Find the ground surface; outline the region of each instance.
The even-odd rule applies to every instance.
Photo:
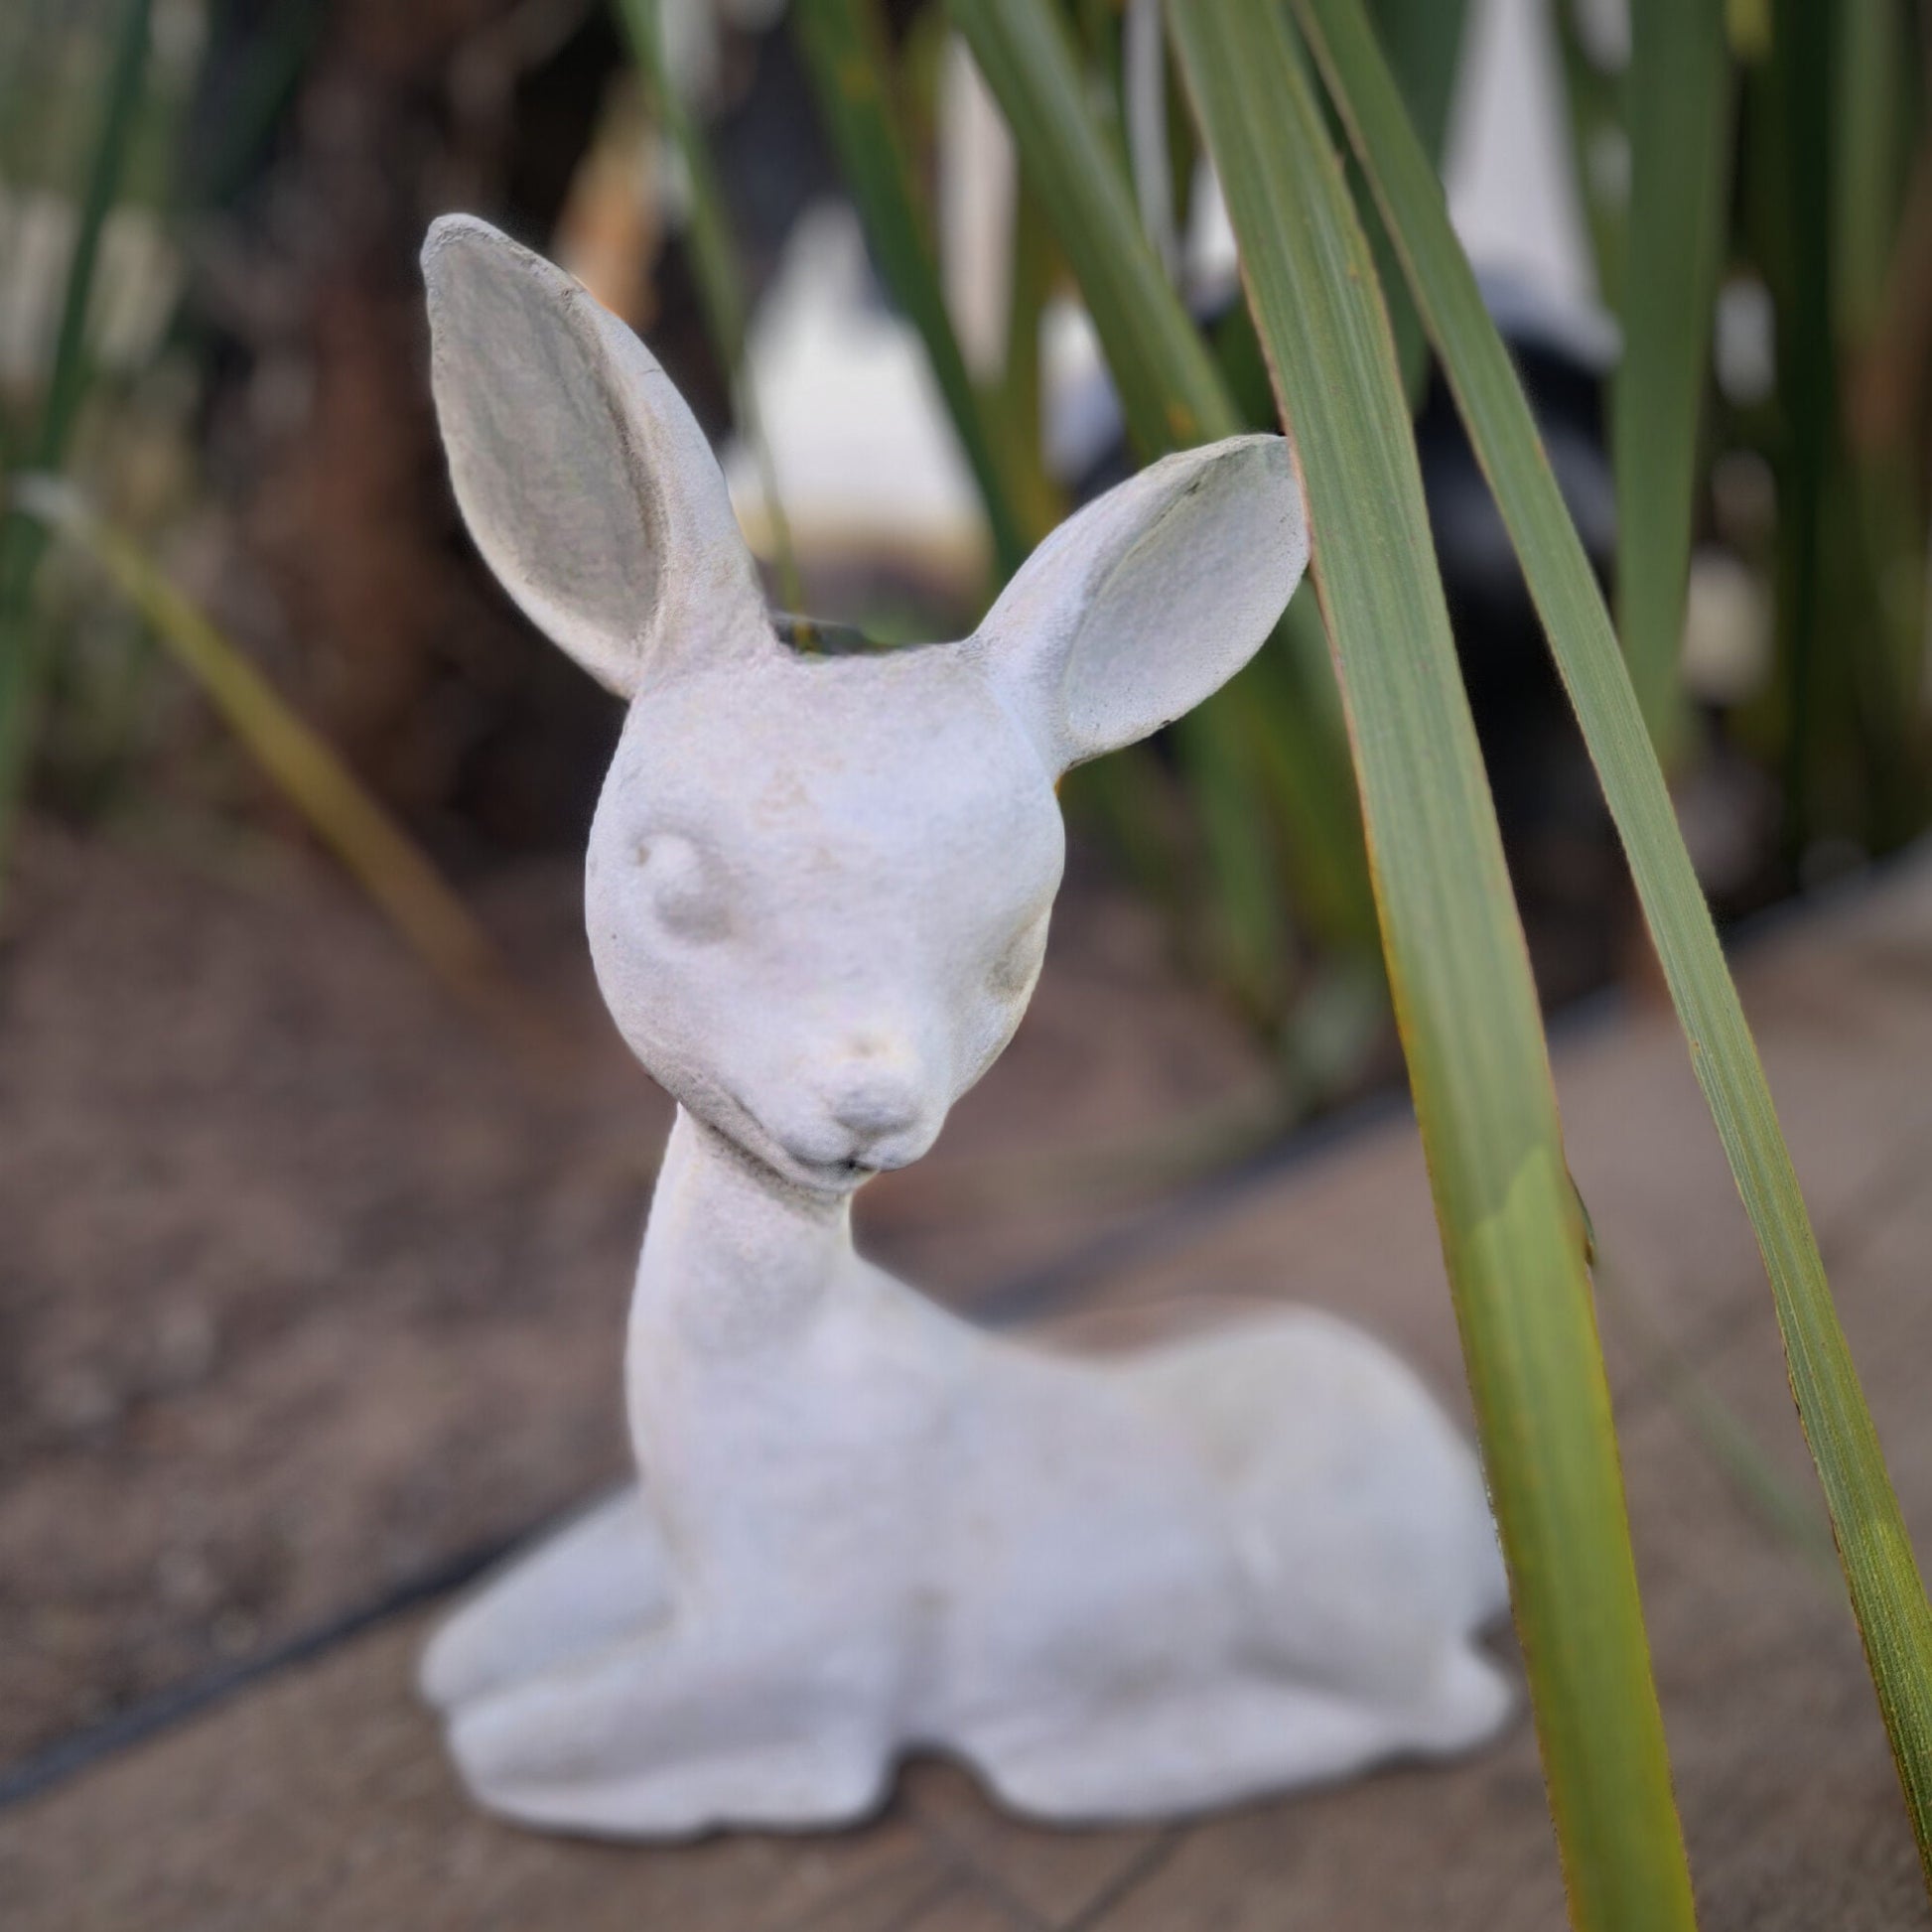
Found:
[[[12,1477],[0,1506],[8,1629],[69,1614],[58,1552],[84,1547],[98,1568],[72,1658],[123,1656],[144,1603],[177,1632],[208,1628],[161,1613],[160,1561],[178,1514],[280,1552],[256,1636],[337,1605],[604,1472],[617,1459],[610,1349],[655,1114],[608,1069],[544,1113],[438,1037],[434,996],[365,1047],[344,1047],[357,999],[322,990],[314,938],[292,906],[282,950],[224,986],[260,1008],[280,1061],[197,1060],[186,1017],[175,1074],[124,1072],[99,1038],[125,1023],[99,1006],[129,994],[138,944],[177,988],[223,972],[211,934],[232,908],[213,887],[181,931],[157,910],[129,933],[95,905],[90,857],[42,846],[37,889],[79,935],[40,966],[25,946],[12,965],[0,1071]],[[403,1611],[0,1815],[0,1923],[25,1929],[420,1926],[1073,1932],[1306,1927],[1503,1932],[1562,1923],[1561,1888],[1528,1726],[1453,1770],[1411,1770],[1183,1828],[1051,1835],[1002,1821],[950,1767],[915,1765],[877,1826],[829,1840],[741,1837],[680,1850],[598,1849],[508,1831],[466,1810],[408,1683],[429,1610]],[[1931,1924],[1871,1695],[1838,1586],[1810,1548],[1807,1470],[1752,1244],[1669,1016],[1621,1008],[1561,1030],[1558,1069],[1572,1158],[1607,1265],[1599,1289],[1659,1681],[1706,1928],[1921,1928]],[[1345,1311],[1398,1343],[1447,1394],[1458,1387],[1454,1339],[1413,1129],[1387,1112],[1296,1159],[1260,1165],[1060,1267],[1039,1267],[1098,1218],[1088,1209],[993,1215],[973,1190],[1020,1135],[1110,1131],[1165,1078],[1178,1095],[1241,1079],[1242,1049],[1197,1013],[1101,1104],[1066,1092],[1114,1064],[1119,1037],[1077,1048],[1102,989],[1149,983],[1090,962],[1091,986],[1069,977],[1064,1023],[1043,999],[1036,1098],[961,1122],[957,1197],[980,1204],[948,1222],[946,1169],[880,1214],[876,1240],[916,1273],[1009,1313],[1130,1308],[1217,1290],[1295,1295]],[[1922,861],[1752,942],[1739,974],[1915,1540],[1932,1552],[1932,1303],[1925,1259],[1932,1235],[1932,864]],[[111,1160],[84,1143],[80,1111],[18,1137],[24,1096],[50,1104],[86,1080],[133,1114]],[[168,1287],[206,1281],[212,1348],[178,1343],[180,1388],[151,1382]],[[102,1375],[64,1415],[23,1414],[17,1394],[73,1365]],[[50,1041],[46,1018],[67,997],[98,1016],[94,1045]],[[1739,1482],[1716,1448],[1745,1428],[1762,1459],[1756,1486]],[[181,1173],[226,1170],[229,1191],[172,1211]],[[453,1203],[486,1203],[483,1232],[452,1244]],[[80,1682],[46,1638],[33,1651],[48,1684]],[[253,1095],[233,1131],[210,1125],[236,1084]],[[35,1735],[71,1722],[72,1706],[51,1692]],[[103,1204],[85,1218],[47,1205],[61,1189]],[[301,1280],[265,1313],[258,1283]],[[49,1305],[78,1282],[71,1318]]]

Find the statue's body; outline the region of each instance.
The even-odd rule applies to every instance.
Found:
[[[439,408],[460,502],[485,556],[533,619],[632,705],[590,839],[587,921],[601,988],[630,1047],[679,1102],[636,1280],[625,1379],[640,1483],[539,1546],[455,1614],[432,1643],[422,1674],[471,1789],[488,1807],[542,1826],[657,1838],[725,1825],[835,1826],[873,1808],[902,1752],[928,1746],[962,1755],[1018,1810],[1066,1821],[1163,1815],[1349,1772],[1391,1754],[1453,1752],[1495,1729],[1509,1697],[1472,1635],[1503,1606],[1502,1579],[1475,1461],[1417,1379],[1373,1339],[1322,1313],[1280,1310],[1221,1332],[1104,1361],[1056,1355],[975,1329],[862,1260],[850,1240],[850,1195],[872,1173],[912,1162],[1011,1036],[1035,985],[1063,855],[1054,780],[1069,764],[1145,735],[1212,691],[1257,648],[1306,560],[1299,494],[1280,439],[1247,437],[1158,463],[1056,531],[968,641],[868,655],[803,655],[777,638],[704,438],[647,351],[562,275],[477,221],[449,218],[427,244]]]

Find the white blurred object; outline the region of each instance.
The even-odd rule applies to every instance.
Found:
[[[980,505],[914,332],[876,300],[855,218],[827,207],[801,221],[752,335],[752,370],[795,541],[804,557],[901,548],[946,570],[977,570],[987,553]],[[1452,215],[1500,321],[1566,348],[1589,366],[1607,369],[1617,351],[1614,326],[1597,305],[1565,125],[1565,104],[1547,20],[1534,0],[1476,0],[1466,33],[1445,168]],[[967,366],[982,380],[997,376],[1006,347],[1017,166],[1010,135],[971,55],[955,35],[947,44],[939,95],[936,199],[941,278]],[[1087,478],[1123,438],[1122,413],[1089,317],[1074,296],[1049,301],[1041,331],[1042,463],[1051,478],[1065,484]],[[1235,238],[1211,168],[1198,168],[1177,252],[1186,299],[1203,312],[1239,299]],[[750,456],[734,444],[725,458],[735,503],[756,539],[766,539],[770,521]],[[1165,144],[1137,140],[1137,187],[1161,248],[1162,211],[1152,190],[1152,156],[1165,161]],[[1162,74],[1142,36],[1136,45],[1143,121]],[[1597,30],[1615,39],[1621,14],[1618,0],[1605,0]]]
[[[1512,348],[1542,348],[1596,376],[1608,377],[1620,354],[1620,334],[1609,314],[1593,304],[1573,302],[1552,291],[1548,283],[1517,267],[1477,263],[1476,276],[1485,308]]]
[[[1533,285],[1546,296],[1578,310],[1593,309],[1597,294],[1573,173],[1564,97],[1547,12],[1538,0],[1479,0],[1470,10],[1447,141],[1444,171],[1452,221],[1476,266]]]
[[[1547,17],[1537,0],[1475,0],[1465,32],[1443,170],[1453,224],[1479,276],[1486,303],[1507,334],[1548,345],[1602,373],[1614,363],[1618,348],[1617,328],[1599,304],[1573,173],[1564,94]],[[1203,159],[1195,174],[1181,244],[1182,288],[1197,312],[1212,313],[1239,298],[1238,248],[1212,165]],[[1048,468],[1059,477],[1079,473],[1062,462],[1064,452],[1092,448],[1098,411],[1087,391],[1095,377],[1081,364],[1072,391],[1049,391]],[[1627,56],[1627,10],[1622,0],[1594,0],[1582,24],[1600,56],[1612,63]]]
[[[716,90],[721,62],[719,9],[709,0],[659,0],[658,31],[667,71],[679,99],[705,104],[711,100]]]
[[[5,241],[7,272],[0,280],[0,380],[9,386],[33,384],[44,377],[53,352],[76,231],[76,211],[71,200],[45,190],[0,188],[0,235]],[[174,311],[184,279],[180,257],[153,209],[125,205],[110,210],[103,226],[88,317],[88,353],[99,366],[116,373],[138,368],[153,354]]]
[[[1050,302],[1043,313],[1041,338],[1042,461],[1049,478],[1069,485],[1089,474],[1116,446],[1125,428],[1118,399],[1090,315],[1079,301],[1067,295]]]
[[[1173,277],[1181,257],[1173,208],[1172,161],[1169,141],[1166,49],[1161,0],[1127,0],[1123,24],[1123,88],[1126,125],[1136,197],[1145,229],[1170,279]]]
[[[1760,279],[1746,274],[1727,277],[1719,292],[1715,321],[1714,357],[1718,381],[1727,400],[1743,409],[1768,400],[1776,382],[1775,309],[1769,291]]]
[[[1569,147],[1567,108],[1547,19],[1537,0],[1474,0],[1465,29],[1443,165],[1451,220],[1491,299],[1500,294],[1514,314],[1536,312],[1540,334],[1574,336],[1592,360],[1615,351],[1614,330],[1598,305]],[[1196,174],[1184,240],[1185,285],[1194,302],[1211,308],[1233,297],[1238,283],[1237,245],[1213,169],[1204,160]],[[1591,9],[1604,17],[1595,30],[1614,39],[1622,10],[1616,0]]]
[[[774,29],[784,12],[787,0],[658,0],[658,29],[668,72],[678,97],[702,109],[715,104],[725,74],[724,38],[729,31],[757,37]]]
[[[996,377],[1002,367],[1011,298],[1011,270],[1018,173],[1016,151],[1001,112],[962,38],[950,34],[943,55],[936,118],[937,214],[942,284],[948,312],[968,368],[980,381]]]
[[[848,206],[826,203],[810,208],[792,230],[776,277],[751,329],[747,357],[781,499],[799,555],[807,561],[888,552],[944,575],[974,576],[985,567],[988,539],[981,507],[915,331],[876,297],[857,218]],[[771,520],[756,462],[741,440],[732,438],[722,457],[735,510],[756,548],[768,550]]]
[[[1238,248],[1218,181],[1210,162],[1203,158],[1195,168],[1182,249],[1183,285],[1191,302],[1211,309],[1239,295]]]
[[[1694,697],[1713,706],[1732,706],[1746,701],[1764,685],[1772,661],[1772,614],[1770,600],[1756,575],[1731,551],[1708,546],[1695,551],[1689,573],[1681,663],[1685,685]]]

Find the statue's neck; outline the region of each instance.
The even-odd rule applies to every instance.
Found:
[[[718,1358],[757,1356],[793,1338],[854,1265],[849,1198],[818,1195],[796,1186],[679,1107],[656,1184],[638,1277],[632,1329],[646,1328],[657,1346]]]
[[[783,1473],[797,1453],[796,1410],[809,1399],[802,1370],[819,1323],[863,1273],[851,1240],[849,1201],[801,1191],[680,1108],[660,1170],[631,1307],[624,1370],[632,1446],[661,1525],[678,1545],[688,1584],[716,1559],[721,1539],[763,1536],[769,1525],[757,1500],[784,1492]]]

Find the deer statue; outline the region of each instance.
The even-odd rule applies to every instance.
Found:
[[[967,1761],[1007,1806],[1045,1821],[1165,1816],[1476,1743],[1499,1726],[1511,1696],[1474,1636],[1504,1605],[1503,1576],[1475,1458],[1414,1374],[1371,1338],[1326,1313],[1287,1308],[1133,1353],[1080,1357],[980,1330],[889,1277],[854,1251],[850,1202],[869,1176],[915,1161],[1013,1035],[1037,977],[1064,852],[1055,781],[1068,767],[1144,737],[1213,692],[1258,649],[1305,568],[1302,496],[1282,438],[1246,435],[1156,462],[1051,534],[965,642],[869,651],[806,646],[768,613],[711,451],[679,394],[643,345],[563,273],[475,218],[438,220],[425,245],[436,401],[458,501],[480,550],[525,614],[629,707],[588,845],[587,923],[599,985],[625,1041],[678,1104],[636,1275],[624,1360],[637,1482],[543,1541],[450,1616],[420,1671],[465,1781],[483,1806],[532,1825],[601,1835],[677,1839],[721,1827],[833,1827],[877,1807],[902,1754],[930,1747]]]

